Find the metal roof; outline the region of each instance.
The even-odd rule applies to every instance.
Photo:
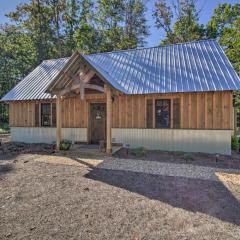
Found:
[[[96,54],[85,56],[85,59],[99,71],[114,87],[127,94],[165,93],[178,92],[222,91],[225,90],[240,90],[240,80],[228,59],[219,44],[214,40],[203,40],[200,41],[141,49]]]
[[[114,87],[119,90],[127,94],[167,93],[176,92],[194,92],[209,91],[240,90],[240,80],[222,49],[215,40],[203,40],[193,42],[148,48],[136,49],[94,54],[90,55],[83,55],[81,56]],[[55,80],[57,74],[69,58],[45,61],[41,64],[4,97],[2,100],[7,101],[12,100],[35,99],[50,98],[50,95],[45,93],[48,85]]]
[[[68,58],[59,58],[61,59],[45,60],[29,74],[22,80],[11,90],[0,100],[2,101],[25,100],[44,99],[48,99],[52,98],[50,94],[46,93],[45,92],[49,84],[54,80],[56,76],[64,66],[68,60]]]

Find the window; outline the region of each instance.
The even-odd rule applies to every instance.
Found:
[[[50,126],[55,127],[56,125],[56,103],[36,103],[35,106],[35,127],[41,127],[39,126],[48,127]]]
[[[41,104],[41,126],[51,126],[51,104],[49,103],[45,103]]]
[[[168,99],[159,99],[161,100],[156,100],[155,107],[155,114],[156,124],[156,128],[170,128],[170,105],[171,101]]]

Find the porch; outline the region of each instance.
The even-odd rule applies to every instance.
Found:
[[[64,110],[62,104],[65,98],[74,97],[79,96],[79,100],[86,100],[87,104],[87,108],[81,112],[86,115],[85,142],[97,144],[102,141],[106,142],[106,151],[108,154],[112,153],[112,104],[114,97],[117,93],[108,83],[101,74],[100,74],[85,60],[81,54],[75,52],[71,57],[67,64],[64,66],[63,70],[59,73],[54,82],[52,82],[48,88],[48,92],[53,96],[56,95],[56,147],[59,151],[62,138],[62,114]],[[68,112],[74,106],[69,106]],[[92,98],[88,98],[87,96],[96,96]]]

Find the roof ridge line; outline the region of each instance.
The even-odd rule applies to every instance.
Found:
[[[218,41],[215,39],[199,39],[201,40],[196,40],[180,43],[174,43],[165,45],[161,45],[149,47],[142,47],[138,48],[126,49],[111,51],[103,52],[88,54],[82,54],[86,56],[91,56],[104,54],[108,54],[122,52],[133,51],[149,49],[158,48],[162,48],[177,45],[182,45],[186,44],[195,43],[206,41]],[[44,62],[56,60],[64,59],[68,59],[72,56],[68,56],[68,57],[55,58],[51,59],[48,59],[41,61]]]
[[[59,58],[47,59],[46,59],[41,62],[45,62],[55,60],[66,59],[72,57],[70,56],[68,57],[63,57]]]
[[[213,41],[217,42],[217,40],[215,39],[199,39],[201,40],[196,40],[180,43],[174,43],[165,45],[161,45],[149,47],[144,47],[128,49],[119,50],[103,52],[88,54],[83,54],[86,56],[90,56],[104,54],[108,54],[121,52],[134,51],[148,49],[158,48],[162,48],[176,45],[182,45],[186,44],[195,43],[206,41]]]

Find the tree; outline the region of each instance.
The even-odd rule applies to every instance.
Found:
[[[110,51],[114,50],[121,49],[122,38],[124,33],[123,29],[124,11],[124,0],[98,0],[97,3],[97,25],[98,29],[102,36],[102,41],[100,47],[100,51]]]
[[[145,13],[146,9],[144,5],[142,0],[97,0],[97,27],[101,36],[101,43],[100,47],[101,51],[109,51],[121,49],[125,49],[134,48],[139,46],[143,46],[144,42],[144,38],[148,35],[148,29],[146,23]]]
[[[162,40],[161,44],[174,43],[185,42],[189,41],[198,40],[204,38],[205,34],[204,26],[198,23],[199,17],[199,12],[196,7],[196,0],[178,0],[174,1],[172,5],[168,6],[165,0],[158,0],[155,4],[155,9],[153,15],[155,19],[155,24],[158,29],[164,30],[166,37]],[[175,19],[174,17],[174,11],[175,12]],[[172,21],[176,19],[175,22]]]
[[[135,48],[138,46],[143,46],[145,42],[144,40],[147,35],[149,35],[148,30],[146,23],[145,13],[146,9],[144,6],[143,1],[139,0],[129,0],[125,2],[125,33],[123,41],[124,45],[123,48]]]
[[[94,5],[93,1],[89,0],[82,0],[79,5],[80,12],[79,17],[79,25],[77,29],[76,28],[75,39],[77,45],[77,49],[81,52],[86,53],[84,54],[99,52],[100,50],[101,40],[101,36],[100,31],[96,31],[96,20],[94,16]]]
[[[43,0],[33,0],[32,2],[18,5],[16,11],[12,12],[7,15],[11,20],[15,22],[17,26],[21,27],[24,31],[30,35],[33,40],[35,47],[37,50],[37,62],[39,63],[43,60],[51,57],[51,53],[52,49],[51,45],[49,43],[49,39],[52,38],[52,31],[50,25],[51,20],[49,12],[49,9],[46,4]]]
[[[240,75],[240,4],[236,3],[235,5],[227,4],[221,4],[214,10],[214,14],[211,18],[207,25],[207,37],[212,38],[217,38],[221,46],[223,47],[226,54],[238,73]]]
[[[50,19],[48,23],[51,30],[47,39],[48,42],[51,47],[50,51],[50,53],[52,49],[52,54],[54,58],[59,57],[66,56],[67,49],[66,40],[66,34],[65,36],[66,31],[64,29],[64,18],[65,12],[69,3],[69,0],[47,0],[43,1],[43,0],[42,1],[43,6],[45,6],[45,13],[48,15],[43,15],[46,19]],[[73,16],[74,18],[74,12],[71,12]]]
[[[76,39],[75,37],[76,31],[79,26],[79,21],[80,23],[79,16],[79,9],[80,11],[79,1],[77,0],[70,0],[68,1],[67,2],[66,7],[63,18],[65,27],[64,34],[65,34],[66,46],[66,51],[65,55],[71,55],[74,50],[75,52],[77,45]]]
[[[1,97],[14,86],[18,83],[21,78],[31,71],[33,67],[36,63],[37,55],[35,47],[31,37],[29,34],[21,32],[16,26],[10,25],[4,25],[0,27],[0,43],[1,41],[0,48],[0,97]],[[0,110],[1,116],[7,117],[6,105],[0,102]]]
[[[237,73],[240,75],[240,3],[233,4],[235,5],[227,4],[221,4],[214,10],[214,14],[211,18],[207,25],[207,37],[212,38],[217,38],[224,50],[231,63],[232,63]],[[234,103],[240,105],[240,92],[236,91],[234,94]]]

